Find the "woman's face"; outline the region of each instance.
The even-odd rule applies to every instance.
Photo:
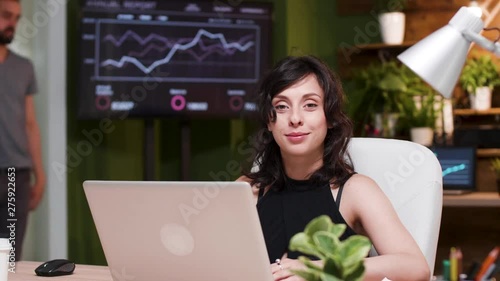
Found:
[[[325,139],[328,127],[324,111],[324,93],[317,80],[314,74],[310,74],[300,81],[275,96],[272,100],[272,105],[276,112],[276,121],[268,123],[268,128],[272,133],[275,140],[279,146],[283,156],[301,156],[322,157],[324,148],[323,143]]]

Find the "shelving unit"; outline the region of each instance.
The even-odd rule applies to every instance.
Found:
[[[355,45],[355,48],[362,50],[374,50],[393,49],[405,49],[412,46],[412,45],[417,42],[404,42],[401,44],[389,44],[379,43],[365,44]]]
[[[464,118],[466,119],[470,117],[478,117],[472,120],[483,120],[479,126],[488,126],[486,127],[495,126],[491,124],[500,124],[500,108],[496,107],[497,108],[492,108],[488,110],[481,110],[481,111],[470,109],[454,109],[453,113],[455,117]],[[483,158],[500,157],[500,148],[477,148],[477,158]],[[487,123],[484,123],[484,121],[487,117],[488,119]]]
[[[454,111],[453,111],[455,116],[462,116],[481,115],[500,115],[500,108],[492,108],[488,110],[481,111],[470,109],[454,109]]]
[[[485,158],[496,157],[500,157],[500,149],[498,148],[490,148],[486,149],[482,148],[484,149],[477,149],[477,153],[476,151],[477,157]]]
[[[500,207],[500,196],[498,192],[472,192],[472,193],[460,195],[444,195],[443,200],[443,207]]]
[[[500,157],[500,147],[490,149],[477,149],[478,171],[476,182],[477,192],[463,195],[445,195],[443,199],[443,211],[441,221],[440,235],[436,257],[435,274],[441,273],[441,261],[449,258],[450,247],[460,246],[465,254],[463,261],[464,268],[468,267],[476,260],[482,260],[491,249],[491,245],[496,245],[500,238],[500,226],[499,222],[500,214],[500,197],[496,189],[496,184],[494,176],[489,168],[490,157]],[[343,79],[349,79],[352,75],[353,70],[367,66],[373,62],[378,62],[382,59],[394,58],[418,41],[447,24],[461,6],[467,6],[470,1],[461,0],[453,1],[437,0],[439,1],[410,1],[406,13],[405,43],[398,45],[389,45],[385,44],[347,45],[347,49],[337,49],[338,72]],[[500,125],[500,108],[493,108],[487,111],[478,111],[470,109],[454,109],[453,116],[458,120],[457,124],[464,127],[488,124]],[[351,15],[362,12],[368,14],[373,6],[373,0],[343,0],[337,2],[339,15]],[[494,14],[498,14],[500,10],[500,4],[495,4],[499,1],[480,0],[479,3],[495,3],[494,8],[487,7]],[[498,15],[495,20],[484,26],[500,26],[500,19]],[[456,95],[462,94],[460,87],[457,83]],[[495,16],[486,15],[488,22]],[[360,25],[362,32],[364,27]],[[492,36],[497,34],[491,32]]]
[[[387,44],[381,43],[361,44],[350,46],[340,46],[337,51],[338,65],[338,71],[341,77],[345,79],[350,78],[354,69],[365,67],[374,62],[379,62],[382,60],[387,60],[392,59],[410,47],[416,42],[413,41],[408,41],[401,44]]]

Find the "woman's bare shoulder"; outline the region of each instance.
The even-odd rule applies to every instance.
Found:
[[[355,174],[345,182],[344,187],[344,194],[348,197],[354,199],[353,202],[365,202],[365,200],[374,200],[375,198],[384,197],[385,195],[379,186],[371,177],[361,174]]]
[[[349,186],[352,188],[356,188],[369,186],[374,187],[378,187],[377,183],[370,177],[362,174],[357,173],[353,175],[345,182],[346,187]]]
[[[387,206],[392,206],[388,198],[385,193],[377,183],[371,177],[361,174],[355,174],[345,183],[344,190],[343,201],[348,205],[355,210],[357,210],[358,214],[365,213],[366,210],[381,210]]]

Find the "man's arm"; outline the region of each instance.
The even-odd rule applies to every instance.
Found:
[[[33,99],[33,95],[26,95],[26,127],[28,140],[29,150],[32,159],[33,169],[35,180],[31,193],[29,205],[30,210],[34,210],[38,205],[43,195],[46,180],[42,162],[41,149],[41,143],[40,132],[38,124],[36,119],[34,103]]]

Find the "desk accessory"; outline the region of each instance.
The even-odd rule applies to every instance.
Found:
[[[443,260],[443,280],[450,280],[450,260]]]
[[[487,280],[492,279],[499,271],[500,273],[500,259],[498,259],[491,273],[487,276],[486,275]]]
[[[480,263],[476,261],[474,261],[468,269],[466,273],[466,280],[474,280],[474,279],[480,268]]]
[[[73,273],[75,268],[75,264],[72,262],[68,260],[64,259],[55,259],[46,262],[37,267],[35,270],[36,275],[40,276],[44,276],[48,277],[55,276],[69,275]]]
[[[482,281],[485,276],[486,278],[489,269],[491,266],[495,264],[495,262],[498,257],[500,251],[500,247],[497,246],[492,250],[490,252],[483,262],[481,266],[479,271],[474,280],[477,281]]]

